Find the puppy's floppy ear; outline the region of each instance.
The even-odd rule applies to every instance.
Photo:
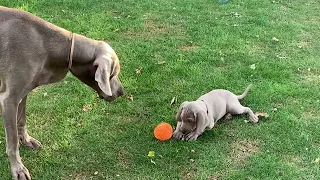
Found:
[[[180,106],[176,115],[176,119],[177,121],[181,121],[181,116],[183,113],[185,109],[184,108],[185,104],[189,101],[184,101],[186,102],[183,102]]]
[[[207,115],[203,112],[194,112],[194,119],[197,124],[197,126],[203,124],[205,124],[207,121]]]
[[[95,67],[96,65],[97,67],[95,74],[95,80],[98,84],[99,88],[103,91],[102,92],[109,96],[112,96],[112,93],[110,83],[110,75],[112,72],[112,61],[111,57],[107,56],[103,56],[98,58],[97,58],[94,63]]]

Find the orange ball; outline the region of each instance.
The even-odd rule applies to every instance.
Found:
[[[161,123],[155,127],[154,131],[154,135],[158,140],[163,141],[167,140],[171,138],[173,133],[173,129],[171,125],[167,123],[163,122]]]

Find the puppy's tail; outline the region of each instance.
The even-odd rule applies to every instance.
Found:
[[[242,95],[237,96],[238,100],[240,100],[244,98],[247,94],[251,88],[252,86],[252,84],[249,84],[249,85],[243,93]]]

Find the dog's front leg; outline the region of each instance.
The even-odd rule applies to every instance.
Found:
[[[22,143],[27,147],[33,149],[37,149],[41,147],[41,143],[37,140],[30,136],[29,135],[27,131],[26,120],[26,104],[27,96],[24,98],[23,98],[19,105],[18,110],[18,121],[17,119],[18,125],[18,135],[21,142]]]
[[[18,180],[31,180],[31,178],[28,169],[22,164],[19,152],[19,142],[18,135],[17,122],[17,118],[18,104],[20,103],[12,98],[7,97],[2,99],[1,100],[2,113],[4,121],[4,125],[6,136],[6,153],[8,156],[10,164],[13,177],[13,179]]]
[[[177,123],[177,126],[173,134],[173,137],[180,140],[182,139],[184,135],[183,134],[180,130],[181,124],[181,123],[179,120]]]

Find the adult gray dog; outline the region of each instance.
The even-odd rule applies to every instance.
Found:
[[[63,79],[69,71],[80,80],[95,90],[96,90],[100,97],[110,102],[124,94],[122,86],[118,76],[120,70],[120,66],[118,58],[115,52],[107,43],[100,41],[96,41],[68,31],[45,21],[27,12],[12,9],[0,6],[0,101],[6,136],[6,151],[10,163],[13,179],[31,179],[28,169],[22,163],[19,153],[19,140],[28,147],[33,148],[40,148],[40,142],[28,135],[26,124],[26,102],[28,93],[37,86],[57,82]]]
[[[240,114],[247,113],[250,121],[255,123],[258,122],[258,117],[254,114],[250,108],[242,106],[239,101],[245,97],[250,89],[252,85],[250,84],[244,92],[243,94],[238,96],[229,91],[221,89],[214,90],[202,96],[195,101],[190,102],[186,101],[181,104],[179,109],[176,115],[177,126],[173,134],[173,138],[184,140],[195,140],[207,129],[212,129],[219,119],[220,119],[227,114]]]

